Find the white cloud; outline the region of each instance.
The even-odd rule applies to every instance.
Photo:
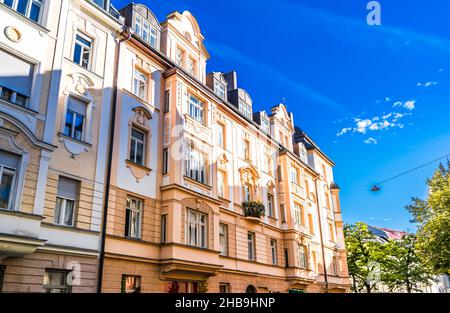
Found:
[[[415,107],[415,105],[416,101],[414,100],[407,100],[409,101],[405,101],[404,103],[400,101],[396,101],[393,105],[394,108],[398,107],[402,107],[410,111],[412,111]]]
[[[365,144],[371,144],[375,145],[379,142],[377,140],[371,137],[365,140],[364,141]]]
[[[421,82],[417,83],[417,86],[420,87],[424,87],[428,88],[429,87],[438,85],[438,82],[436,81],[428,81],[426,82]]]

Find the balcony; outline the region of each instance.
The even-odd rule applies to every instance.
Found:
[[[264,204],[258,201],[249,201],[247,202],[243,202],[242,205],[245,218],[249,221],[258,223],[261,222],[261,217],[264,216],[265,212],[265,208]]]
[[[86,0],[86,1],[91,3],[102,10],[118,22],[122,24],[124,23],[125,19],[121,15],[117,9],[107,0]]]

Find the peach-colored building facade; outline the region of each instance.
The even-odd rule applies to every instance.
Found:
[[[207,72],[208,51],[198,23],[190,12],[172,12],[161,24],[149,8],[139,4],[131,4],[118,11],[106,1],[64,0],[57,2],[29,0],[27,12],[21,13],[15,2],[11,8],[0,0],[0,33],[0,52],[4,58],[1,64],[18,64],[12,72],[0,72],[0,178],[5,180],[0,193],[0,285],[5,292],[241,292],[348,292],[349,288],[338,188],[333,179],[333,163],[303,131],[295,126],[293,114],[289,113],[285,104],[278,104],[266,112],[254,112],[251,96],[239,85],[237,72]],[[36,18],[36,2],[41,6]],[[25,81],[30,89],[20,88]],[[43,49],[36,51],[37,42]]]

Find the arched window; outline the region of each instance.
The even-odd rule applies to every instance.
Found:
[[[251,285],[249,285],[248,287],[247,285],[246,292],[247,293],[257,293],[257,290],[255,286]]]

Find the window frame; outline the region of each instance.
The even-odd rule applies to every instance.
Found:
[[[225,171],[219,169],[217,173],[217,184],[218,196],[225,199],[226,197],[227,199],[227,175]]]
[[[10,175],[12,176],[12,178],[10,186],[9,194],[7,202],[7,207],[5,208],[0,208],[0,209],[4,209],[9,211],[13,211],[14,207],[14,196],[13,196],[15,193],[17,188],[16,184],[17,178],[17,169],[13,169],[1,164],[0,165],[0,185],[3,179],[3,175],[5,172]]]
[[[187,245],[189,246],[206,249],[208,246],[208,215],[202,212],[192,209],[188,208],[186,209],[185,226],[186,224],[185,231],[185,240]],[[195,238],[192,238],[191,231],[191,222],[195,229],[194,236]],[[195,220],[191,221],[191,213],[193,216]],[[195,239],[193,243],[191,239]],[[201,221],[203,216],[203,222]]]
[[[45,275],[49,274],[50,273],[60,273],[64,274],[64,280],[66,284],[60,285],[49,285],[43,284],[43,288],[46,293],[53,293],[50,291],[55,290],[63,290],[62,294],[63,293],[71,293],[72,291],[72,286],[69,284],[67,284],[67,280],[68,276],[72,271],[71,270],[57,269],[53,269],[47,268],[45,269],[44,278],[44,284],[45,282]]]
[[[277,251],[278,253],[278,247],[277,249],[278,244],[276,239],[270,239],[270,245],[271,253],[272,265],[277,265],[278,263],[278,256]]]
[[[131,126],[130,135],[130,140],[129,144],[130,144],[128,160],[133,163],[138,165],[145,166],[147,162],[147,155],[146,151],[147,147],[147,139],[148,135],[147,131],[144,130],[134,125]],[[142,144],[142,163],[137,162],[138,150],[139,144]],[[138,138],[133,136],[133,131],[140,133],[143,135],[143,139]],[[132,151],[134,154],[134,160],[132,157]]]
[[[307,252],[307,248],[305,245],[298,243],[297,244],[298,263],[298,264],[300,268],[307,269],[308,269],[308,263]]]
[[[225,84],[224,84],[217,79],[214,79],[214,91],[217,96],[223,100],[226,100],[226,88]]]
[[[140,293],[141,291],[142,281],[142,277],[138,275],[132,275],[122,274],[122,278],[121,283],[122,284],[121,289],[121,293],[125,294]],[[126,279],[128,278],[133,278],[134,280],[134,286],[135,284],[133,291],[129,292],[127,292],[127,289],[126,284],[127,286]]]
[[[228,232],[228,225],[227,225],[223,223],[219,223],[219,239],[220,255],[223,256],[227,256],[229,255],[229,251]],[[223,237],[223,241],[222,243],[222,239]],[[224,245],[222,248],[222,244]]]
[[[205,120],[206,118],[206,105],[203,101],[196,97],[192,94],[189,94],[189,108],[188,113],[191,118],[198,122],[202,124],[206,124]]]
[[[304,226],[304,215],[303,217],[304,211],[304,207],[302,204],[295,202],[294,203],[294,221],[295,225],[302,226]]]
[[[87,114],[85,115],[82,114],[69,109],[70,98],[72,98],[78,101],[83,102],[84,105],[86,105],[86,114],[88,110],[88,103],[87,103],[83,100],[77,97],[70,95],[69,95],[68,99],[66,112],[65,115],[65,121],[63,130],[63,134],[68,137],[75,140],[81,141],[85,141],[86,131]],[[76,128],[77,117],[81,117],[82,123],[81,135],[79,139],[76,136]],[[68,126],[68,120],[69,113],[72,114],[72,117],[70,126]],[[67,126],[70,130],[70,134],[69,135],[66,131]]]
[[[247,244],[248,260],[251,261],[256,261],[256,236],[254,232],[247,232]]]
[[[202,184],[208,184],[208,169],[207,156],[203,152],[198,149],[196,149],[194,145],[187,145],[187,152],[185,166],[185,175],[190,178]]]
[[[267,201],[268,217],[275,218],[274,202],[275,200],[274,195],[272,193],[268,192],[267,195]]]
[[[161,217],[161,243],[163,244],[167,243],[167,222],[168,214],[162,214]]]
[[[24,13],[22,13],[17,10],[18,6],[19,0],[11,0],[13,1],[12,6],[10,6],[4,3],[4,0],[0,0],[0,4],[1,3],[18,13],[30,20],[38,24],[41,24],[42,16],[45,3],[45,1],[43,0],[27,0],[27,3],[26,8]],[[38,7],[39,5],[39,12],[37,20],[32,19],[30,15],[32,7],[35,3]]]
[[[93,51],[94,47],[94,40],[93,38],[78,30],[75,33],[73,49],[72,57],[72,61],[76,64],[83,68],[87,70],[91,70],[92,68]],[[76,46],[79,45],[81,49],[80,51],[79,62],[75,61],[76,55],[76,50],[77,52]],[[85,51],[89,51],[88,56],[87,64],[83,66],[83,54],[87,52]],[[87,47],[83,42],[79,41],[78,37],[80,37],[84,40],[89,42],[91,44]]]
[[[163,148],[162,161],[163,162],[162,167],[162,175],[167,175],[169,170],[169,149],[167,148]]]
[[[128,195],[126,199],[125,210],[125,224],[124,237],[132,239],[141,239],[142,233],[143,210],[144,204],[144,200],[138,198],[133,196]],[[136,233],[132,235],[133,214],[137,213],[138,215]],[[133,201],[140,204],[138,208],[132,206]],[[128,220],[128,226],[127,223],[127,218]],[[130,211],[129,218],[128,215]],[[126,233],[128,229],[128,234]]]
[[[219,292],[222,293],[231,293],[231,287],[229,283],[219,283]],[[222,287],[226,288],[224,289],[226,290],[222,290]]]

